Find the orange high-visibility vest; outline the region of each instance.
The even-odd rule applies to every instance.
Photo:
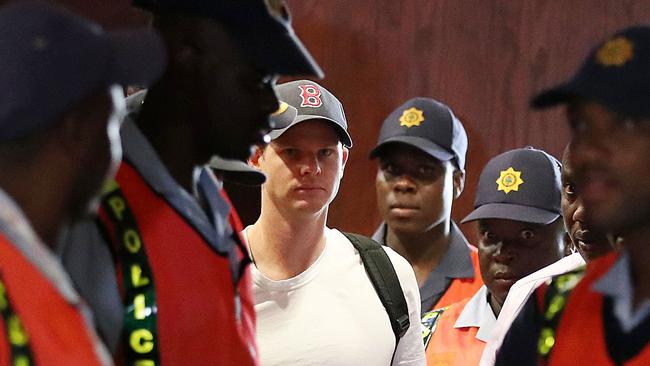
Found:
[[[592,290],[593,284],[605,274],[613,265],[616,261],[618,254],[613,253],[595,260],[590,263],[584,278],[580,281],[572,291],[557,327],[554,346],[549,356],[548,365],[554,366],[567,365],[615,365],[608,355],[603,320],[603,296]],[[627,366],[641,366],[650,365],[650,346],[646,346],[636,357],[624,364]]]
[[[425,351],[428,366],[467,366],[478,365],[486,343],[476,338],[479,327],[473,327],[455,328],[454,325],[465,307],[471,298],[471,297],[449,306],[438,317],[435,327]]]
[[[36,365],[101,365],[95,350],[92,336],[78,308],[68,302],[38,268],[34,265],[0,233],[0,272],[7,297],[28,338],[27,342],[33,361]],[[0,366],[16,366],[10,362],[11,352],[9,344],[7,323],[0,316]]]
[[[438,309],[458,302],[471,297],[483,286],[482,278],[480,272],[479,262],[477,249],[475,247],[468,245],[470,251],[470,255],[474,271],[474,278],[457,278],[453,280],[444,294],[432,308],[431,310]]]
[[[151,189],[135,169],[128,162],[123,162],[116,176],[116,180],[139,229],[139,240],[129,242],[143,244],[153,279],[143,278],[141,272],[135,271],[132,281],[154,281],[157,312],[157,333],[153,336],[137,329],[123,336],[123,349],[130,347],[149,349],[157,347],[161,365],[256,365],[258,361],[254,336],[255,332],[254,307],[250,270],[248,266],[241,267],[242,275],[238,282],[233,279],[229,257],[219,253],[167,202]],[[103,210],[99,215],[110,234],[114,223]],[[233,212],[230,219],[236,233],[241,230]],[[113,246],[130,245],[113,235]],[[123,272],[118,259],[118,280],[123,287]],[[240,251],[238,255],[240,260],[245,254]],[[128,307],[134,304],[124,304]]]

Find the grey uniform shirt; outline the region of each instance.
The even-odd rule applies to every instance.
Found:
[[[454,279],[461,278],[475,278],[474,271],[468,242],[456,224],[452,220],[450,234],[450,244],[439,264],[429,275],[424,284],[420,287],[421,305],[421,313],[423,314],[431,310],[444,294]],[[386,246],[386,234],[387,226],[384,221],[372,236],[372,239]]]

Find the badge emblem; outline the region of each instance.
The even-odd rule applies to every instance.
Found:
[[[425,119],[423,115],[423,111],[413,107],[404,111],[399,119],[401,125],[409,128],[415,126],[419,126]]]
[[[500,177],[495,181],[498,185],[498,191],[503,191],[507,194],[512,191],[518,191],[519,186],[524,183],[521,177],[521,171],[515,171],[511,166],[506,170],[500,172]]]
[[[612,66],[620,67],[622,66],[633,58],[634,45],[631,41],[624,37],[620,36],[612,39],[608,41],[598,50],[596,55],[597,61],[600,64],[607,67]]]

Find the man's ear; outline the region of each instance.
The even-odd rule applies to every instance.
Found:
[[[457,199],[461,194],[464,188],[465,172],[462,170],[456,169],[453,174],[454,197],[454,199]]]
[[[348,148],[344,146],[342,149],[342,156],[341,175],[341,180],[344,174],[345,167],[349,157],[349,150]]]
[[[258,169],[260,169],[259,162],[260,158],[261,158],[265,148],[267,148],[268,147],[264,147],[256,146],[254,151],[251,157],[250,157],[248,161],[249,165],[250,165]]]

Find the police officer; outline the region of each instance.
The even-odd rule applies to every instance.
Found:
[[[373,235],[373,239],[390,247],[406,258],[413,267],[420,287],[422,313],[456,302],[473,295],[482,285],[478,265],[477,249],[470,246],[460,230],[450,217],[453,201],[460,196],[464,186],[464,171],[467,146],[467,137],[463,126],[449,107],[433,99],[420,97],[409,100],[392,112],[383,123],[377,145],[371,152],[370,157],[378,159],[379,165],[376,180],[376,188],[378,209],[384,221]]]
[[[427,314],[423,318],[427,360],[428,365],[446,364],[451,365],[478,365],[487,341],[491,338],[495,323],[510,289],[516,281],[562,258],[564,229],[560,208],[561,193],[560,164],[555,158],[543,151],[531,148],[521,148],[502,153],[490,160],[481,173],[475,201],[475,209],[462,222],[478,221],[479,235],[478,251],[481,274],[485,285],[470,298]]]
[[[93,365],[110,364],[110,358],[87,317],[88,311],[53,251],[57,236],[63,226],[97,211],[96,197],[104,180],[115,172],[121,155],[119,132],[120,118],[124,111],[123,93],[119,84],[150,83],[163,72],[165,52],[161,41],[154,33],[142,31],[117,34],[106,33],[96,24],[44,2],[18,2],[3,7],[0,12],[0,106],[0,249],[0,365]]]
[[[609,254],[590,262],[586,271],[561,275],[529,301],[513,324],[497,357],[497,364],[508,365],[514,361],[532,364],[564,365],[578,362],[596,365],[644,365],[650,363],[648,302],[650,295],[648,288],[650,253],[647,240],[650,229],[650,159],[650,106],[647,102],[650,78],[650,26],[637,26],[622,30],[608,37],[594,48],[576,74],[570,80],[535,97],[532,104],[539,109],[566,103],[566,116],[571,128],[573,151],[572,161],[576,176],[576,190],[584,205],[587,223],[598,231],[615,233],[623,238],[622,252]]]
[[[95,311],[100,332],[119,361],[129,364],[166,365],[253,365],[258,359],[254,338],[254,316],[247,256],[239,238],[239,222],[212,171],[206,165],[214,154],[225,158],[245,160],[251,152],[251,145],[262,142],[269,127],[268,115],[279,107],[272,86],[277,74],[322,74],[294,33],[282,1],[136,0],[134,4],[151,12],[153,26],[160,31],[169,51],[169,65],[160,81],[150,88],[137,114],[128,117],[122,130],[125,157],[114,183],[108,186],[103,197],[100,226],[91,223],[78,227],[65,239],[64,260],[81,291]]]
[[[573,149],[571,143],[565,149],[562,160],[562,171],[561,175],[562,187],[561,209],[565,227],[570,242],[578,251],[569,255],[546,267],[520,280],[512,286],[500,312],[491,337],[488,341],[482,356],[480,365],[485,366],[494,365],[496,353],[501,346],[504,337],[513,321],[517,316],[529,297],[537,288],[557,275],[572,271],[584,266],[585,262],[593,260],[608,253],[614,249],[609,236],[590,227],[586,220],[586,213],[584,205],[575,188],[575,171],[573,167]]]

